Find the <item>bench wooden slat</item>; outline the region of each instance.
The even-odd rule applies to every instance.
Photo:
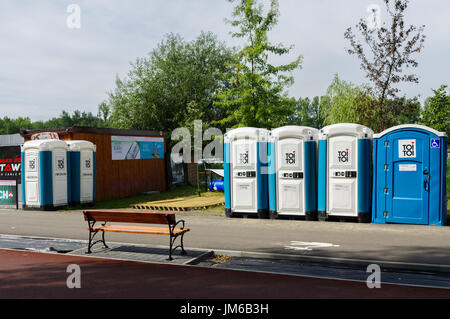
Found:
[[[94,232],[95,231],[99,230],[107,232],[115,232],[130,233],[145,234],[166,235],[170,235],[170,230],[166,227],[150,227],[140,226],[118,225],[108,225],[104,226],[102,225],[98,225],[93,227]],[[176,235],[189,231],[188,227],[184,229],[176,228],[173,230],[173,234]]]
[[[171,225],[175,223],[175,214],[171,213],[151,212],[141,212],[119,211],[110,211],[92,210],[88,210],[83,212],[84,214],[84,218],[87,222],[89,220],[99,222],[116,222],[135,223],[158,224],[168,224],[168,217]]]

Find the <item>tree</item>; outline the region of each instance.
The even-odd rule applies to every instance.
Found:
[[[363,124],[376,132],[380,132],[389,127],[402,124],[413,123],[418,123],[420,116],[420,103],[417,98],[409,99],[405,97],[388,99],[385,100],[385,109],[390,110],[381,119],[377,110],[378,102],[377,98],[371,95],[371,89],[364,85],[358,86],[348,82],[339,79],[338,75],[336,75],[328,88],[325,100],[329,106],[323,108],[326,113],[326,124],[342,123],[342,122]]]
[[[365,44],[358,40],[353,30],[349,27],[345,33],[345,38],[349,40],[351,48],[346,51],[351,55],[357,55],[361,62],[361,67],[372,84],[371,90],[377,99],[377,106],[375,110],[378,116],[381,120],[381,125],[384,129],[388,127],[389,117],[392,113],[386,100],[393,99],[400,90],[395,86],[401,82],[412,83],[419,83],[418,77],[414,74],[404,74],[404,68],[417,68],[418,62],[412,57],[421,51],[425,39],[425,35],[423,35],[424,25],[417,27],[412,25],[405,27],[405,12],[409,3],[409,0],[384,0],[391,21],[389,27],[384,23],[378,28],[371,27],[367,21],[362,18],[356,27],[362,37]]]
[[[328,88],[326,95],[326,100],[328,104],[327,113],[325,121],[327,125],[338,123],[359,123],[370,127],[374,124],[370,121],[374,118],[370,106],[374,99],[368,93],[367,87],[355,85],[349,82],[339,79],[338,75],[335,75],[332,82]]]
[[[301,56],[289,64],[276,66],[269,63],[269,55],[276,55],[281,56],[289,53],[293,47],[286,47],[280,44],[271,44],[268,39],[268,32],[277,24],[279,15],[278,4],[277,0],[271,0],[267,14],[263,14],[263,6],[256,0],[227,0],[231,2],[237,2],[232,14],[233,20],[226,21],[238,30],[231,33],[232,37],[245,40],[244,47],[236,53],[231,64],[232,71],[222,76],[234,86],[221,91],[217,94],[219,101],[215,104],[226,108],[226,117],[220,122],[230,126],[251,126],[268,128],[282,125],[286,122],[286,117],[292,114],[295,100],[287,96],[285,89],[293,83],[293,78],[290,73],[300,66]]]
[[[294,112],[288,117],[286,125],[293,125],[306,126],[313,127],[319,129],[323,127],[328,113],[329,104],[329,100],[325,97],[319,97],[317,96],[312,99],[308,98],[299,98],[296,102],[294,108]]]
[[[5,116],[4,118],[0,118],[0,135],[3,134],[16,134],[20,132],[20,128],[26,127],[30,127],[31,126],[31,122],[30,118],[26,117],[25,118],[21,117],[19,117],[15,119],[9,119],[11,118]]]
[[[439,131],[446,132],[447,136],[450,136],[450,95],[447,91],[447,85],[443,85],[438,89],[433,91],[435,95],[426,99],[424,109],[422,113],[422,124],[433,128]]]
[[[102,102],[98,107],[98,112],[97,117],[107,125],[109,123],[111,110],[110,109],[108,105],[104,102]]]
[[[108,112],[109,118],[114,127],[155,130],[171,131],[178,127],[184,127],[195,119],[201,120],[206,124],[225,115],[223,108],[214,104],[214,94],[228,85],[218,74],[222,72],[227,73],[226,62],[231,61],[232,51],[219,41],[215,35],[209,32],[202,32],[198,38],[190,42],[186,42],[179,35],[169,34],[163,40],[147,57],[139,58],[132,64],[127,76],[123,79],[117,78],[115,90],[109,93],[108,100],[101,104],[101,112]]]
[[[15,134],[19,133],[21,128],[34,129],[47,129],[62,128],[74,126],[101,127],[105,127],[108,123],[95,116],[90,112],[82,112],[78,110],[74,111],[72,116],[66,111],[63,110],[59,117],[55,117],[46,121],[37,121],[33,122],[27,117],[19,117],[15,119],[11,119],[7,117],[0,118],[0,134]]]

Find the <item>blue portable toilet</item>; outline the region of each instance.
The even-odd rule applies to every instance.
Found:
[[[269,198],[270,218],[274,219],[280,216],[286,216],[293,217],[304,216],[308,220],[317,220],[317,168],[316,159],[318,130],[314,128],[301,126],[285,126],[272,130],[270,133],[268,150],[269,164]]]
[[[246,127],[232,130],[226,133],[224,139],[224,182],[225,212],[227,217],[232,217],[236,215],[255,215],[261,218],[268,218],[268,211],[269,207],[268,202],[267,148],[269,133],[266,129]]]
[[[96,147],[92,142],[81,140],[72,140],[67,141],[68,149],[68,155],[70,159],[69,176],[70,189],[69,196],[69,204],[75,204],[91,205],[95,203],[96,197]]]
[[[318,214],[319,220],[323,221],[331,217],[347,218],[345,217],[357,218],[359,222],[371,222],[371,216],[371,145],[373,131],[369,128],[360,124],[346,123],[339,123],[322,128],[319,133],[318,178]]]
[[[54,139],[48,139],[44,140],[36,140],[25,142],[21,149],[22,176],[23,209],[55,210],[58,207],[66,206],[68,203],[69,186],[68,177],[68,168],[70,165],[67,153],[68,147],[65,141]]]
[[[374,136],[373,149],[374,174],[373,179],[373,223],[399,223],[433,225],[445,225],[447,220],[446,205],[446,176],[447,138],[446,134],[425,126],[408,124],[390,128]]]

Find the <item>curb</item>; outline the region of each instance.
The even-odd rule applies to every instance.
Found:
[[[183,263],[183,265],[195,265],[201,261],[202,259],[213,256],[214,255],[214,251],[210,250],[208,251],[207,251],[198,256],[191,259]],[[194,251],[197,249],[189,249]]]
[[[434,264],[413,263],[386,261],[381,260],[359,259],[332,257],[296,255],[254,252],[243,251],[223,250],[218,250],[214,249],[212,253],[227,255],[231,257],[250,258],[257,259],[280,260],[300,261],[309,262],[325,262],[332,263],[357,265],[366,267],[371,264],[376,264],[383,268],[401,270],[420,271],[424,272],[445,273],[450,274],[450,265]]]

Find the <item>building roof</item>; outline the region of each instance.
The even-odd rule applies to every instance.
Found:
[[[392,127],[378,134],[374,134],[374,138],[380,138],[385,135],[397,130],[415,129],[428,131],[440,137],[442,137],[446,136],[446,132],[440,132],[432,128],[426,126],[413,124],[403,124],[405,125],[400,125]]]
[[[24,138],[19,134],[14,134],[10,135],[0,135],[0,146],[15,146],[20,145],[24,143]]]
[[[29,138],[33,135],[38,133],[47,132],[54,132],[61,136],[73,133],[82,133],[99,134],[112,135],[135,136],[160,136],[167,137],[167,132],[159,131],[140,130],[128,129],[101,128],[87,127],[75,126],[67,128],[45,129],[40,130],[20,129],[20,135],[25,138]]]

